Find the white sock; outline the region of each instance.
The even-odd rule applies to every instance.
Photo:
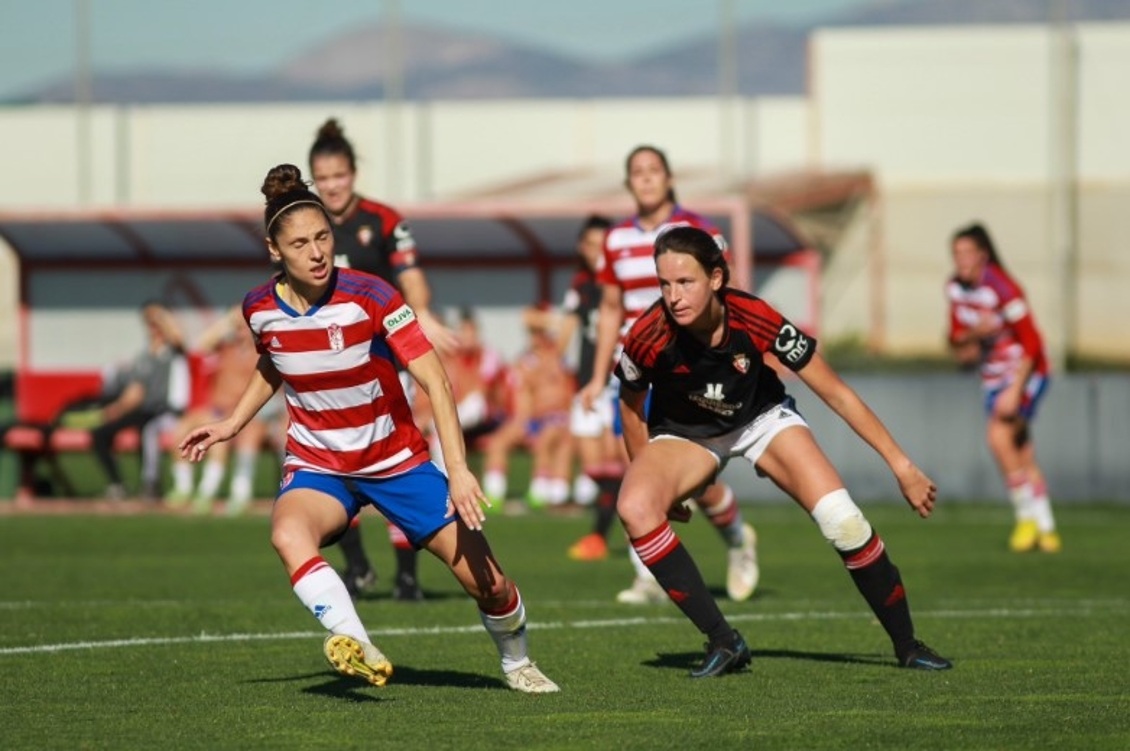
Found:
[[[546,503],[550,502],[549,478],[542,476],[536,476],[531,481],[528,491],[528,495],[529,499],[535,502]]]
[[[489,614],[480,610],[480,616],[485,628],[495,643],[501,658],[502,672],[508,673],[529,663],[526,629],[526,615],[524,605],[517,587],[514,585],[514,596],[511,604],[503,613]]]
[[[1034,520],[1032,505],[1032,488],[1024,473],[1020,472],[1009,476],[1007,480],[1009,498],[1014,510],[1015,518],[1017,522]]]
[[[549,504],[556,506],[566,503],[569,497],[570,487],[569,482],[564,478],[550,478],[547,482],[547,499]]]
[[[229,500],[234,504],[241,506],[249,502],[252,496],[254,475],[257,467],[258,452],[254,450],[241,450],[237,452],[229,489]]]
[[[487,497],[493,499],[505,499],[507,491],[507,478],[506,473],[496,470],[487,470],[484,475],[482,488]]]
[[[251,478],[242,476],[234,476],[231,481],[229,495],[229,501],[237,507],[241,507],[251,501],[253,489]]]
[[[1055,530],[1056,526],[1045,482],[1029,483],[1030,501],[1030,510],[1040,532],[1051,532]]]
[[[205,464],[201,479],[197,491],[197,497],[211,500],[217,495],[226,470],[225,463],[214,460],[209,460]]]
[[[182,460],[178,460],[173,463],[172,472],[175,492],[185,496],[191,495],[193,488],[193,482],[194,476],[193,467],[190,462]]]
[[[599,493],[599,486],[589,475],[582,473],[576,476],[573,483],[572,493],[573,499],[577,504],[588,506],[594,503]]]
[[[353,602],[340,576],[322,557],[317,556],[301,566],[292,577],[293,590],[301,602],[330,633],[346,635],[363,642],[369,643],[370,639],[356,612]]]

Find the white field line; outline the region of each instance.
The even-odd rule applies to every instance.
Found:
[[[75,642],[0,648],[0,657],[82,650],[125,648],[129,647],[307,639],[324,637],[326,631],[311,631],[263,633],[202,634],[182,637],[154,637]],[[978,610],[936,610],[915,612],[916,619],[964,619],[997,618],[1003,619],[1070,618],[1077,619],[1097,615],[1107,615],[1125,610],[1125,602],[1122,607],[1106,608],[994,608]],[[683,616],[639,616],[641,617],[528,623],[530,629],[547,630],[639,627],[685,623]],[[726,617],[732,622],[750,622],[848,620],[871,618],[871,614],[864,611],[840,612],[805,611],[767,614],[733,614]],[[481,633],[483,627],[479,624],[462,626],[407,627],[369,630],[370,634],[378,638],[384,637]]]

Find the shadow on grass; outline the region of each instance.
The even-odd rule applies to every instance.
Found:
[[[891,659],[875,655],[853,654],[826,652],[809,652],[794,650],[755,650],[751,650],[755,667],[758,660],[767,659],[784,659],[836,663],[888,666],[894,665]],[[704,650],[697,652],[661,653],[654,658],[640,663],[646,666],[658,668],[688,670],[700,666],[705,656]]]
[[[509,690],[501,679],[478,673],[469,673],[451,670],[439,670],[419,669],[403,666],[396,666],[392,682],[401,685],[452,687],[474,689],[492,689]]]
[[[508,690],[502,679],[482,674],[448,670],[436,670],[420,669],[404,666],[396,666],[389,685],[451,687],[481,690],[486,689]],[[303,689],[304,693],[328,696],[358,702],[380,700],[380,688],[372,687],[363,680],[333,674],[332,678],[323,683]],[[302,681],[327,677],[326,671],[247,680],[243,683],[278,683]]]

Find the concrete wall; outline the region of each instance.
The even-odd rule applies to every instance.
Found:
[[[1130,361],[1130,337],[1122,324],[1130,312],[1130,299],[1122,292],[1130,281],[1130,215],[1122,209],[1130,195],[1130,150],[1125,147],[1130,108],[1119,90],[1130,67],[1130,24],[1086,24],[1061,32],[1044,26],[825,30],[812,36],[812,144],[815,162],[825,166],[862,166],[873,171],[878,181],[881,220],[880,249],[868,261],[879,266],[861,274],[855,264],[833,260],[828,273],[849,269],[856,284],[842,278],[828,284],[831,289],[850,288],[831,310],[856,312],[829,321],[826,329],[878,340],[887,352],[902,354],[940,354],[943,349],[944,306],[940,285],[949,271],[948,238],[957,227],[975,219],[987,223],[1008,265],[1026,288],[1054,359],[1062,362],[1068,349],[1090,357]],[[879,315],[868,319],[870,331],[851,332],[850,327],[878,293]]]
[[[913,376],[848,376],[844,379],[871,405],[910,457],[938,484],[941,502],[992,499],[1008,504],[1004,487],[984,441],[984,417],[977,378],[971,374]],[[1130,437],[1130,375],[1073,375],[1054,379],[1033,429],[1038,455],[1046,474],[1053,501],[1114,500],[1130,502],[1130,465],[1126,460]],[[858,501],[901,499],[897,483],[882,460],[832,412],[799,382],[787,384],[820,444]],[[765,501],[784,501],[787,497],[767,480],[758,478],[747,463],[734,461],[722,473],[739,497]]]

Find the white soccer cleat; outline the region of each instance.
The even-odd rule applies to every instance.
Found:
[[[616,597],[617,602],[624,604],[640,605],[657,604],[667,601],[668,596],[659,583],[654,578],[647,578],[637,577],[629,588],[618,593]]]
[[[748,523],[742,525],[742,546],[730,550],[728,554],[728,564],[726,590],[729,598],[736,602],[748,600],[753,594],[759,581],[759,568],[757,560],[756,547],[757,538],[754,528]]]
[[[328,636],[324,643],[324,655],[334,669],[340,674],[363,679],[375,686],[384,686],[393,673],[392,665],[379,649],[370,643],[359,641],[349,636],[337,634]]]
[[[509,688],[524,693],[552,693],[560,691],[559,687],[551,680],[532,662],[504,674]]]

